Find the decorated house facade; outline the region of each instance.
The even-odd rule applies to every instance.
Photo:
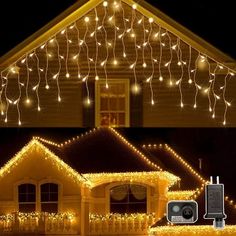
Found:
[[[198,197],[203,188],[204,179],[192,169],[193,174],[191,185],[181,184],[181,178],[166,170],[163,164],[158,160],[153,160],[132,145],[119,133],[113,129],[100,128],[61,143],[56,143],[36,136],[0,169],[0,234],[30,233],[51,234],[98,235],[147,235],[150,227],[164,218],[167,200],[176,199],[193,199]],[[105,142],[107,146],[101,145]]]
[[[142,126],[146,127],[155,126],[207,126],[236,125],[236,110],[232,102],[235,95],[236,87],[234,78],[235,72],[235,61],[171,19],[160,11],[144,1],[118,0],[91,0],[78,2],[24,42],[1,58],[0,62],[1,82],[0,98],[1,126],[60,126],[93,127],[102,126],[127,127]]]

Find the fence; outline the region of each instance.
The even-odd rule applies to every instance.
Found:
[[[51,234],[76,234],[78,231],[78,217],[70,213],[55,214],[43,213],[14,213],[0,216],[0,234],[28,233]]]
[[[150,226],[154,224],[156,219],[154,214],[118,214],[98,215],[94,214],[90,215],[90,235],[127,235],[131,234],[140,235],[147,235],[148,230]]]

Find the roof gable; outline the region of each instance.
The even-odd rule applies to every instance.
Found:
[[[64,170],[68,177],[73,179],[76,182],[80,184],[91,184],[85,178],[74,170],[53,153],[46,147],[44,145],[34,138],[24,147],[12,158],[2,167],[0,169],[0,177],[2,178],[6,176],[10,172],[14,171],[14,168],[21,164],[25,159],[28,159],[28,154],[32,151],[37,150],[43,152],[45,159],[48,159],[52,160],[53,164],[57,164],[60,168]]]
[[[35,48],[39,47],[45,43],[59,33],[64,29],[72,24],[84,16],[91,11],[100,4],[104,2],[103,0],[83,0],[76,3],[37,32],[17,46],[8,53],[1,58],[0,59],[0,69],[4,69],[19,60],[26,55],[31,53]],[[143,0],[138,2],[131,0],[122,0],[122,3],[128,4],[132,8],[133,4],[138,5],[137,10],[139,12],[148,18],[151,17],[162,27],[175,35],[185,42],[190,45],[197,50],[222,63],[229,63],[229,65],[235,67],[235,61],[230,57],[208,43],[204,40],[193,33],[178,23],[150,4]],[[112,0],[108,0],[109,4],[111,4]]]

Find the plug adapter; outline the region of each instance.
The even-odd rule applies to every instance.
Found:
[[[217,180],[215,185],[213,182],[213,177],[211,177],[210,182],[210,184],[205,185],[205,208],[206,214],[204,215],[204,219],[214,219],[213,225],[216,229],[220,229],[224,228],[225,224],[225,220],[223,220],[227,217],[224,210],[224,185],[219,183],[219,178],[217,175]]]

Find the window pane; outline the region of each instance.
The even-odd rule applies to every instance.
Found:
[[[128,111],[128,107],[126,103],[128,102],[128,98],[129,94],[126,94],[128,84],[124,81],[119,81],[119,82],[110,80],[112,81],[109,84],[109,89],[105,88],[105,86],[104,82],[98,82],[98,90],[100,90],[100,93],[98,93],[100,96],[100,106],[97,114],[95,115],[100,117],[100,122],[97,126],[125,126],[126,124],[126,116]]]
[[[121,125],[125,125],[125,113],[119,113],[118,116],[118,125],[123,126]]]
[[[27,202],[27,195],[25,194],[19,194],[18,197],[18,201],[21,202]]]
[[[25,212],[26,213],[31,212],[35,212],[36,208],[36,204],[19,204],[19,212]]]
[[[116,186],[110,190],[110,211],[114,213],[146,213],[147,209],[147,204],[146,189],[144,186],[136,185],[130,185],[126,185]]]
[[[36,202],[36,194],[35,193],[31,193],[29,194],[28,194],[27,198],[27,202]]]
[[[120,97],[119,99],[118,97],[118,110],[121,111],[125,111],[125,98],[124,97]]]
[[[105,111],[109,110],[108,103],[108,99],[104,98],[101,97],[101,101],[100,99],[101,102],[100,107],[101,111]]]
[[[41,193],[41,201],[44,202],[48,202],[50,199],[49,193]]]
[[[58,193],[51,193],[50,196],[50,201],[58,201]]]
[[[36,200],[36,189],[35,185],[31,184],[23,184],[18,186],[18,201],[21,202],[35,202]]]
[[[58,191],[58,185],[56,184],[49,184],[50,190],[50,192],[54,192],[57,193]]]
[[[41,211],[44,212],[53,213],[57,213],[58,211],[58,204],[56,203],[42,203],[41,206]]]

